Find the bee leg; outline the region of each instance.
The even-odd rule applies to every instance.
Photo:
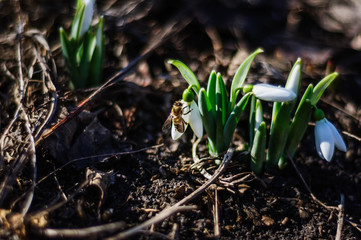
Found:
[[[191,109],[187,112],[182,114],[185,115],[186,115],[190,113],[193,109]]]

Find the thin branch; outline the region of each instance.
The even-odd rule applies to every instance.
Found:
[[[201,140],[201,138],[199,138],[193,143],[192,148],[192,155],[194,163],[192,166],[192,167],[196,167],[196,169],[200,171],[200,173],[207,179],[209,179],[213,176],[207,172],[203,167],[199,165],[200,160],[197,155],[197,147]]]
[[[50,238],[75,238],[100,237],[106,234],[110,234],[124,228],[127,225],[122,221],[117,222],[95,226],[85,228],[71,229],[54,229],[48,228],[44,229],[38,228],[40,229],[32,229],[35,234],[45,237]],[[182,211],[188,211],[196,209],[196,206],[180,206],[177,208],[172,209],[172,214]],[[143,229],[139,229],[138,233],[144,233],[152,235],[149,231],[144,231]],[[162,234],[162,236],[168,237]]]
[[[36,157],[35,142],[32,133],[30,121],[25,109],[24,102],[24,95],[25,91],[24,87],[28,85],[25,82],[23,77],[22,62],[21,49],[22,33],[23,29],[21,19],[19,15],[19,20],[17,37],[18,41],[16,51],[17,49],[17,58],[19,79],[19,91],[20,97],[16,99],[19,106],[19,110],[18,114],[23,118],[25,122],[24,126],[28,136],[29,146],[23,146],[26,150],[19,156],[18,160],[13,168],[8,172],[0,186],[0,192],[2,193],[0,197],[0,204],[1,206],[10,190],[9,186],[11,186],[19,174],[22,170],[26,163],[28,158],[30,158],[30,160],[32,171],[32,185],[27,195],[24,203],[20,212],[24,216],[28,210],[31,204],[33,197],[33,193],[36,180],[37,173],[36,166]],[[16,123],[13,120],[12,123]]]
[[[288,157],[297,174],[303,183],[305,187],[314,201],[315,201],[323,207],[330,210],[337,210],[338,208],[334,206],[328,206],[318,199],[312,192],[309,186],[308,185],[300,172],[297,167],[293,160],[293,159],[289,154]]]
[[[340,204],[338,205],[339,211],[337,225],[337,230],[335,240],[341,240],[343,224],[344,220],[344,196],[342,193],[341,196]]]
[[[214,195],[213,213],[214,229],[214,236],[217,240],[218,239],[221,237],[221,234],[219,222],[219,205],[218,196],[218,192],[217,188],[215,188]]]

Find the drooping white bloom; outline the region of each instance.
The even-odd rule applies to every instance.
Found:
[[[171,136],[173,140],[176,140],[182,136],[184,134],[181,132],[177,131],[173,123],[172,122],[171,132]],[[188,124],[185,124],[185,127],[184,132],[186,129]]]
[[[189,123],[193,131],[198,138],[201,138],[203,135],[203,125],[201,117],[198,106],[197,105],[193,100],[190,104],[190,112],[191,110],[189,117]]]
[[[256,97],[260,99],[265,101],[278,102],[286,102],[291,101],[296,98],[296,94],[291,90],[284,88],[271,85],[267,84],[258,84],[253,86],[253,92]]]
[[[183,132],[179,132],[176,128],[174,124],[174,121],[172,121],[171,132],[171,136],[173,140],[176,140],[181,137],[186,130],[188,124],[190,125],[193,131],[198,138],[201,138],[203,135],[203,125],[199,109],[195,101],[188,103],[183,100],[179,101],[183,104],[183,109],[182,118],[184,122],[184,130]]]
[[[315,138],[315,142],[318,155],[323,159],[328,160],[326,161],[331,161],[334,151],[334,147],[335,147],[340,150],[346,152],[347,150],[346,146],[341,136],[333,124],[329,122],[326,118],[316,121],[316,125],[314,130]]]
[[[94,8],[95,0],[82,0],[82,2],[85,6],[84,9],[83,18],[81,22],[81,28],[79,32],[79,35],[80,37],[84,35],[88,30],[91,24],[93,16],[93,12]]]

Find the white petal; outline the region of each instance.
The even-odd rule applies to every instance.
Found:
[[[344,152],[348,151],[345,143],[341,136],[333,124],[326,119],[326,121],[332,133],[334,141],[336,148]]]
[[[189,104],[183,100],[179,101],[182,103],[183,112],[182,116],[183,120],[187,123],[189,123],[189,119],[191,111],[190,112]]]
[[[83,20],[81,26],[80,32],[80,36],[83,36],[88,30],[91,24],[93,15],[93,12],[95,0],[83,0],[83,3],[85,6],[83,17]]]
[[[267,84],[258,84],[253,86],[253,92],[257,98],[258,98],[265,101],[280,102],[287,102],[292,100],[296,98],[296,94],[292,91],[284,88],[271,85]]]
[[[314,130],[316,146],[317,151],[320,157],[328,161],[331,161],[333,155],[334,149],[334,140],[332,134],[332,132],[328,125],[325,118],[321,120],[316,122],[316,125]]]
[[[191,111],[189,114],[189,123],[193,131],[199,139],[200,138],[203,136],[203,125],[201,117],[198,106],[197,105],[194,100],[193,102],[192,100],[190,107]]]
[[[176,128],[175,128],[173,123],[172,122],[171,131],[171,136],[173,140],[177,140],[179,138],[184,134],[176,130]],[[185,130],[187,126],[188,125],[185,125]]]
[[[301,64],[300,59],[298,59],[294,67],[290,73],[289,77],[286,84],[285,88],[292,91],[297,95],[300,82],[301,68]]]

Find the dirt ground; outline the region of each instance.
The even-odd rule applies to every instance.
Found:
[[[104,15],[106,43],[104,82],[113,78],[112,86],[102,89],[94,97],[88,98],[98,89],[89,89],[69,91],[67,74],[60,47],[58,29],[62,26],[69,31],[74,12],[75,1],[13,1],[0,1],[0,183],[0,239],[47,239],[51,238],[86,239],[361,239],[361,37],[361,4],[355,0],[299,0],[285,1],[251,0],[221,1],[111,0],[97,1],[95,10],[98,15]],[[256,57],[247,79],[248,83],[262,82],[283,85],[297,56],[302,58],[302,92],[309,83],[316,83],[328,73],[336,70],[341,74],[325,93],[318,106],[324,110],[327,118],[341,131],[348,148],[347,154],[336,150],[331,163],[318,158],[314,144],[313,125],[309,127],[294,159],[295,167],[290,164],[282,171],[267,172],[258,177],[250,172],[247,155],[241,151],[248,139],[247,118],[245,113],[236,131],[232,147],[236,149],[230,163],[216,181],[169,216],[126,235],[117,235],[133,229],[184,199],[208,181],[192,163],[192,133],[189,129],[179,141],[172,141],[170,135],[162,132],[162,126],[170,112],[173,102],[179,99],[187,85],[177,70],[166,63],[168,59],[178,59],[190,66],[204,87],[212,69],[221,72],[228,88],[238,65],[259,46],[266,52]],[[213,175],[219,166],[208,155],[205,137],[198,145],[197,153],[204,169]],[[270,121],[271,105],[265,105],[266,121]],[[23,96],[19,91],[22,78],[25,83]],[[58,128],[52,127],[61,121]]]

